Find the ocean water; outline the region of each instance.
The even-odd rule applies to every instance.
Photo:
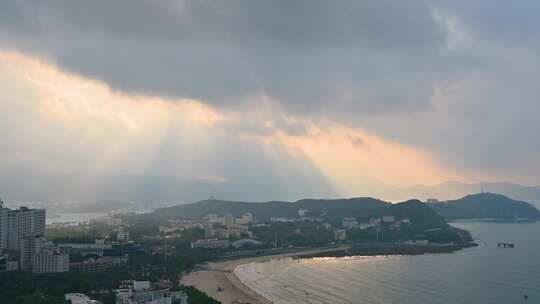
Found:
[[[458,303],[483,304],[540,303],[540,223],[486,223],[468,222],[452,224],[471,231],[481,246],[447,254],[435,254],[415,256],[331,258],[295,260],[291,259],[274,260],[262,263],[254,263],[238,266],[235,271],[242,282],[275,303],[347,303],[454,304]],[[507,249],[497,248],[497,242],[514,242],[517,248]]]
[[[70,223],[77,224],[90,221],[97,218],[107,215],[109,213],[103,212],[89,212],[85,213],[55,213],[54,216],[46,218],[46,224],[61,223]]]

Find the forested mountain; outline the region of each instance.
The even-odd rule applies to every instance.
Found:
[[[464,219],[478,219],[482,218],[486,219],[507,220],[540,220],[540,211],[530,204],[525,202],[513,200],[503,195],[491,193],[481,193],[479,194],[469,195],[457,200],[452,200],[444,202],[431,203],[428,205],[447,220]]]
[[[367,221],[371,218],[389,215],[409,219],[420,227],[429,228],[445,227],[447,225],[443,218],[433,211],[425,204],[417,200],[414,200],[393,204],[372,198],[352,198],[348,199],[305,199],[294,202],[275,201],[265,202],[247,202],[215,200],[206,200],[191,204],[178,205],[172,207],[159,209],[147,215],[142,215],[143,218],[159,220],[178,219],[190,219],[201,218],[208,214],[217,214],[222,216],[228,213],[238,216],[246,212],[251,212],[255,218],[262,220],[274,217],[286,217],[291,218],[298,217],[298,210],[302,209],[309,210],[308,215],[314,217],[338,218],[349,217],[355,217],[361,221]]]

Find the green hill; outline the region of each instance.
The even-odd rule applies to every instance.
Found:
[[[466,219],[489,219],[511,221],[533,221],[540,220],[540,211],[530,204],[525,202],[513,200],[503,195],[491,193],[481,193],[479,194],[469,195],[457,200],[433,203],[429,204],[430,207],[447,220]]]
[[[264,220],[273,217],[284,217],[291,218],[298,217],[298,210],[303,209],[309,210],[308,216],[330,218],[356,217],[360,221],[367,221],[371,218],[389,215],[404,218],[408,218],[420,228],[425,229],[446,227],[447,225],[444,219],[422,202],[415,200],[394,204],[371,198],[352,198],[348,199],[305,199],[294,202],[275,201],[265,202],[246,202],[215,200],[206,200],[191,204],[180,205],[159,209],[142,217],[149,220],[162,221],[173,219],[194,219],[201,218],[208,214],[217,214],[222,216],[228,213],[238,216],[246,212],[251,212],[258,220]]]

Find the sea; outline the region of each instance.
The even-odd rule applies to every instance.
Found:
[[[407,304],[487,304],[540,303],[540,222],[532,223],[455,222],[451,225],[471,231],[480,246],[451,253],[413,256],[322,258],[296,260],[290,258],[237,266],[235,273],[244,284],[276,304],[326,303]],[[509,249],[498,248],[498,242],[510,242],[515,244],[515,248]]]
[[[104,212],[96,212],[74,213],[65,213],[56,213],[46,216],[46,224],[65,223],[77,224],[87,222],[100,217],[108,215],[108,213]]]

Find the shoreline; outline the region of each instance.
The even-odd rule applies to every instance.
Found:
[[[372,243],[358,244],[354,245],[348,250],[337,251],[322,255],[318,254],[305,254],[297,256],[294,258],[302,259],[306,259],[320,257],[334,257],[369,256],[390,256],[405,255],[409,256],[429,254],[450,253],[465,249],[479,246],[475,241],[459,244],[416,244]]]
[[[511,219],[489,218],[472,218],[468,219],[467,218],[463,219],[448,219],[446,220],[448,224],[455,223],[472,223],[476,222],[481,223],[505,223],[516,224],[525,223],[525,224],[538,222],[540,219]]]
[[[418,245],[390,244],[384,243],[374,244],[346,245],[338,247],[300,250],[298,251],[279,254],[243,258],[211,262],[207,262],[199,269],[183,276],[180,283],[187,286],[193,286],[198,289],[224,304],[237,303],[266,304],[272,304],[272,302],[246,285],[243,284],[234,272],[235,268],[240,265],[257,262],[265,262],[274,259],[288,258],[301,259],[307,259],[321,257],[333,257],[337,258],[351,256],[380,256],[417,255],[428,254],[449,253],[464,249],[479,246],[475,242],[469,242],[471,243],[438,245]],[[222,291],[217,290],[222,287]]]
[[[224,304],[237,303],[264,304],[272,304],[272,302],[242,283],[233,271],[239,265],[257,262],[263,262],[275,259],[288,258],[314,254],[329,254],[333,252],[342,252],[351,248],[348,245],[339,247],[307,249],[279,254],[260,256],[210,262],[205,263],[197,270],[183,276],[181,280],[181,285],[192,286],[198,289]],[[219,286],[224,290],[218,291]]]

